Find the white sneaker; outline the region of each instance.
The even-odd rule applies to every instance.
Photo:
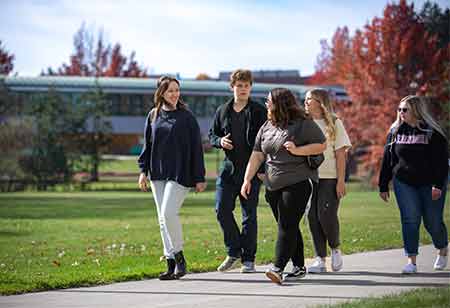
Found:
[[[255,273],[256,271],[254,262],[248,261],[244,261],[243,263],[242,261],[241,273]]]
[[[411,263],[409,263],[405,265],[402,271],[403,274],[413,274],[417,272],[417,266]]]
[[[327,271],[325,263],[320,257],[316,257],[316,259],[312,265],[308,267],[308,273],[320,273],[325,272]]]
[[[341,253],[339,249],[332,249],[331,258],[331,266],[333,271],[339,271],[342,269],[343,265],[343,259]]]
[[[444,270],[446,268],[448,260],[448,256],[444,256],[438,255],[435,261],[434,266],[433,265],[434,270]]]

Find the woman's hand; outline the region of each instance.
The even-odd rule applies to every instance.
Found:
[[[439,189],[435,187],[432,187],[432,200],[437,200],[441,197],[442,191]]]
[[[138,180],[138,184],[141,191],[147,192],[148,190],[147,182],[147,178],[145,174],[146,173],[140,173],[139,179]]]
[[[286,150],[292,154],[294,154],[293,152],[295,151],[296,147],[295,143],[291,141],[286,141],[283,145],[286,149]]]
[[[198,182],[197,184],[196,182],[195,191],[198,192],[202,192],[206,189],[207,183],[205,182]]]
[[[390,197],[389,191],[385,192],[381,192],[379,193],[380,197],[383,201],[388,202],[388,201]]]
[[[251,181],[244,179],[244,180],[243,184],[241,188],[241,192],[240,192],[242,196],[246,199],[248,199],[248,195],[250,194],[251,188]]]
[[[266,177],[265,173],[257,173],[257,178],[264,183],[265,181]]]
[[[346,181],[339,181],[338,179],[337,183],[336,188],[337,197],[340,199],[344,197],[346,193],[345,182]]]
[[[312,143],[305,145],[300,146],[296,146],[294,142],[290,141],[286,141],[283,145],[289,153],[293,154],[291,155],[301,156],[316,155],[324,152],[326,148],[326,142],[324,143]]]

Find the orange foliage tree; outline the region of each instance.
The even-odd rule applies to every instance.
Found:
[[[365,154],[362,160],[374,185],[379,169],[383,148],[388,130],[396,116],[396,108],[401,98],[409,94],[420,94],[428,96],[436,103],[433,105],[435,113],[443,123],[448,123],[449,100],[450,96],[449,78],[450,68],[450,43],[443,44],[438,35],[429,31],[420,16],[415,13],[413,4],[408,5],[406,0],[402,0],[397,4],[387,4],[382,17],[376,17],[361,30],[357,30],[352,37],[346,27],[338,28],[334,35],[330,46],[326,41],[322,41],[322,51],[318,58],[315,75],[311,78],[311,83],[328,84],[338,84],[343,85],[352,101],[341,107],[340,113],[344,120],[355,148],[365,148]]]
[[[208,74],[204,73],[200,73],[194,78],[197,80],[210,80],[212,79]]]
[[[128,58],[122,54],[121,46],[118,42],[112,46],[104,41],[102,31],[99,31],[98,39],[95,41],[94,35],[89,32],[83,24],[74,37],[74,52],[70,57],[70,62],[62,64],[62,66],[56,69],[48,68],[46,72],[40,73],[43,75],[58,75],[81,76],[110,77],[134,77],[139,78],[148,77],[146,69],[139,65],[135,58],[135,52],[133,51]]]

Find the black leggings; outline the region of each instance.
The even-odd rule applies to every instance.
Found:
[[[278,236],[276,246],[276,255],[274,265],[283,271],[290,258],[292,258],[294,265],[302,267],[304,264],[304,250],[303,241],[299,225],[301,219],[305,211],[306,206],[312,192],[310,180],[306,180],[274,191],[266,190],[266,200],[270,205],[278,225]]]

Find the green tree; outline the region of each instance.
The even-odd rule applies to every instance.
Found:
[[[19,105],[15,96],[10,93],[4,83],[4,79],[0,79],[0,151],[2,154],[0,161],[0,191],[7,191],[15,190],[21,186],[17,181],[23,181],[24,175],[19,163],[21,157],[30,144],[32,133],[32,127],[30,122],[25,118],[20,118],[17,107]]]
[[[48,93],[35,95],[27,104],[27,118],[33,123],[33,131],[32,140],[30,144],[30,152],[21,161],[22,168],[36,183],[38,190],[46,190],[49,185],[70,180],[72,173],[69,167],[68,159],[66,155],[65,144],[63,141],[63,135],[65,131],[66,106],[60,95],[51,88]]]
[[[85,167],[90,174],[90,181],[98,181],[99,177],[99,173],[98,172],[101,161],[101,157],[107,150],[111,140],[112,126],[111,122],[108,118],[110,112],[111,102],[109,101],[97,82],[96,87],[93,91],[88,92],[81,97],[81,101],[79,105],[85,117],[85,124],[83,133],[79,135],[79,140],[81,147],[83,153],[87,159],[84,159]]]
[[[419,15],[421,21],[424,25],[427,32],[438,36],[438,46],[441,48],[445,48],[450,42],[450,8],[446,8],[444,11],[440,8],[438,4],[427,1],[422,8]]]

